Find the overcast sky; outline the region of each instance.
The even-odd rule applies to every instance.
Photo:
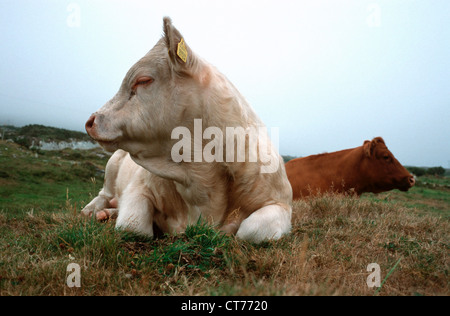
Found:
[[[128,1],[0,0],[0,124],[22,125],[35,123],[84,131],[84,122],[116,93],[128,69],[152,48],[161,36],[163,16],[170,16],[192,49],[226,75],[248,100],[267,126],[279,128],[279,149],[281,154],[303,156],[361,146],[364,140],[382,135],[390,149],[402,164],[450,167],[450,0],[444,0],[322,0],[253,0],[200,0]]]

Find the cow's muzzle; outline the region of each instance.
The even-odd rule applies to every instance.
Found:
[[[410,176],[408,180],[409,182],[410,187],[413,187],[415,184],[415,178],[414,176]]]
[[[112,132],[109,130],[105,130],[105,115],[100,113],[93,113],[87,121],[85,125],[85,129],[88,134],[92,138],[97,141],[103,140],[104,141],[109,141],[113,140],[112,138],[107,136]]]
[[[104,124],[105,118],[103,114],[94,113],[87,121],[85,125],[86,131],[91,138],[96,141],[106,150],[111,152],[117,150],[119,141],[122,137],[122,133],[120,131],[116,131],[112,132],[111,130],[107,131],[104,130]]]
[[[91,136],[94,130],[94,126],[96,118],[96,116],[95,115],[91,115],[87,122],[86,121],[85,128],[87,133]]]
[[[415,180],[414,176],[410,175],[412,176],[405,177],[399,185],[398,189],[405,192],[407,191],[415,185]]]

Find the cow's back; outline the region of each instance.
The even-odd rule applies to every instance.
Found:
[[[313,195],[317,193],[326,191],[327,186],[321,174],[317,172],[318,169],[322,169],[321,166],[317,166],[317,160],[309,157],[303,158],[297,158],[287,162],[285,166],[287,175],[292,188],[294,200]]]
[[[349,149],[333,153],[328,153],[293,159],[285,164],[286,172],[293,191],[293,200],[298,199],[327,192],[344,192],[354,186],[354,177],[356,160],[355,159],[355,149]]]

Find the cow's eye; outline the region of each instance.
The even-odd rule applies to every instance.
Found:
[[[383,156],[383,159],[386,161],[388,161],[390,157],[388,155],[384,155],[386,156]]]
[[[136,90],[138,86],[145,86],[151,84],[154,80],[153,78],[146,76],[138,78],[132,88],[133,92],[134,91]]]

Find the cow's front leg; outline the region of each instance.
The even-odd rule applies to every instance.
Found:
[[[117,184],[116,182],[118,175],[119,168],[127,154],[126,152],[119,150],[114,153],[112,157],[108,161],[105,170],[104,186],[96,198],[95,198],[81,211],[82,215],[89,217],[95,215],[97,219],[103,220],[109,217],[104,218],[106,214],[104,210],[110,208],[117,209],[118,205],[117,199],[114,197],[117,195],[116,188]]]
[[[268,205],[254,212],[241,223],[236,234],[237,237],[244,240],[256,243],[269,240],[276,240],[280,238],[285,234],[289,233],[291,226],[291,220],[292,208],[287,205],[283,206],[277,205]]]
[[[153,237],[153,229],[154,207],[147,194],[138,188],[129,187],[125,191],[119,202],[119,210],[116,223],[116,228],[137,233],[146,236]]]

